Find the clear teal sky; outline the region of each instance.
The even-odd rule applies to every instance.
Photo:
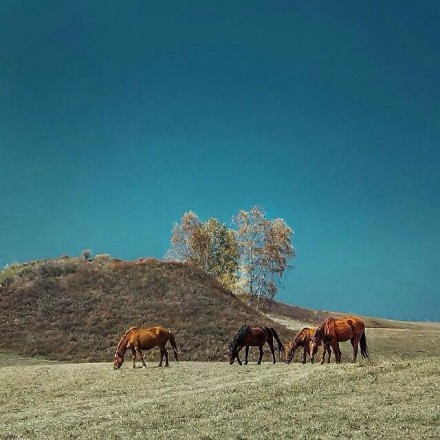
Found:
[[[434,1],[221,1],[34,1],[4,0],[0,2],[0,215],[0,265],[67,254],[79,255],[84,248],[126,259],[148,256],[162,257],[168,248],[172,225],[188,210],[196,211],[203,221],[213,216],[230,225],[230,218],[240,209],[250,209],[255,203],[264,207],[269,218],[282,217],[295,231],[296,258],[277,299],[302,306],[403,319],[440,320],[440,86],[440,2]]]

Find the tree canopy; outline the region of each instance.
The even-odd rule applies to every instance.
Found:
[[[293,230],[280,218],[268,220],[263,209],[255,206],[249,211],[240,210],[232,219],[236,229],[230,229],[213,217],[203,223],[193,211],[185,212],[180,222],[174,225],[171,240],[171,247],[167,253],[166,258],[175,260],[191,262],[210,275],[216,278],[224,285],[235,293],[248,296],[251,301],[256,301],[256,307],[260,307],[262,299],[273,299],[277,292],[279,283],[288,265],[289,259],[295,257],[295,252],[292,242]]]
[[[227,288],[234,290],[237,281],[238,261],[238,249],[234,232],[214,218],[210,218],[207,222],[201,222],[195,212],[189,211],[184,214],[180,223],[174,224],[171,240],[171,247],[167,254],[167,258],[182,261],[191,262],[204,271],[217,279]]]

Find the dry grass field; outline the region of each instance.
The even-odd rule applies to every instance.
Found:
[[[329,313],[275,303],[269,315],[258,313],[205,274],[189,265],[162,262],[150,259],[134,262],[89,262],[65,258],[28,263],[12,267],[0,273],[0,439],[292,439],[377,438],[384,439],[438,439],[440,419],[439,377],[440,365],[440,324],[403,323],[365,317],[370,359],[350,364],[351,348],[348,343],[341,344],[343,363],[339,365],[299,364],[299,350],[292,364],[279,363],[271,365],[267,348],[262,366],[255,365],[257,349],[251,350],[251,364],[247,366],[229,365],[226,361],[227,344],[243,323],[274,326],[284,342],[304,326],[321,322]],[[159,354],[155,349],[147,354],[148,369],[132,369],[129,357],[120,370],[113,370],[111,361],[117,342],[126,329],[134,325],[154,325],[159,323],[177,331],[176,339],[182,361],[167,368],[158,368]]]
[[[266,355],[263,365],[231,366],[225,362],[171,362],[170,368],[157,368],[157,362],[149,363],[146,369],[131,369],[129,361],[119,370],[113,370],[110,362],[73,364],[47,362],[35,359],[26,359],[4,353],[0,357],[0,438],[51,439],[71,438],[140,439],[271,439],[331,439],[335,438],[440,439],[439,354],[440,330],[434,325],[421,329],[366,329],[371,356],[367,361],[325,365],[269,363]],[[349,361],[351,347],[345,343],[341,346],[344,360]]]

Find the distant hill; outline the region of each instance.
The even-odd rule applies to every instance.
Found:
[[[317,325],[324,320],[330,317],[341,317],[353,315],[349,313],[335,312],[309,309],[274,301],[270,311],[267,315],[277,322],[282,323],[289,328],[299,329],[302,325],[307,324]],[[440,323],[434,322],[413,322],[392,320],[383,318],[372,317],[355,314],[363,319],[367,327],[374,328],[403,329],[429,329],[440,330]]]
[[[181,360],[226,360],[228,343],[243,324],[273,326],[283,341],[289,340],[297,330],[308,324],[316,324],[335,313],[310,310],[275,302],[268,314],[262,314],[249,307],[221,285],[202,271],[188,264],[165,262],[154,259],[143,259],[131,262],[104,259],[89,261],[67,258],[39,261],[12,266],[0,273],[0,348],[16,354],[31,356],[43,356],[49,359],[72,361],[111,361],[116,346],[123,333],[131,326],[146,326],[163,325],[175,333]],[[397,327],[408,328],[417,324],[365,318],[369,327]],[[154,349],[147,358],[158,360],[158,353]]]

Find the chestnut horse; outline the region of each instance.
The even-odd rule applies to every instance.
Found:
[[[169,367],[168,358],[168,352],[166,348],[166,343],[169,341],[173,349],[176,362],[178,359],[177,347],[173,333],[163,327],[157,326],[158,327],[146,328],[142,328],[132,327],[125,333],[119,342],[114,357],[114,369],[119,369],[124,361],[124,356],[127,349],[131,349],[132,355],[133,368],[135,368],[136,355],[138,354],[142,362],[143,367],[146,368],[146,364],[143,358],[142,351],[140,350],[149,350],[157,346],[160,350],[160,361],[159,366],[162,366],[163,359],[165,356],[165,366]]]
[[[273,328],[265,327],[251,327],[247,325],[243,325],[229,344],[229,362],[232,366],[236,358],[240,366],[242,363],[239,357],[239,351],[245,346],[245,366],[248,362],[249,346],[259,346],[259,358],[257,364],[260,364],[263,356],[263,345],[267,342],[270,348],[274,364],[276,363],[273,342],[274,337],[278,344],[278,349],[280,353],[285,351],[284,346],[280,340],[277,333]]]
[[[313,356],[310,355],[309,345],[316,329],[316,327],[304,327],[289,344],[286,353],[286,363],[290,364],[298,347],[303,347],[303,351],[302,362],[304,365],[306,362],[306,356],[308,352],[310,358],[313,364],[313,358],[319,348],[317,347],[322,345],[321,341],[314,347],[313,352]]]
[[[356,362],[358,350],[358,345],[360,345],[362,358],[368,358],[368,348],[365,333],[365,325],[363,321],[356,317],[348,317],[339,319],[329,318],[322,323],[316,330],[313,336],[309,348],[309,352],[312,359],[314,355],[313,351],[319,342],[323,343],[325,348],[321,363],[324,363],[325,350],[330,353],[330,346],[333,350],[337,363],[341,362],[341,353],[339,347],[339,342],[344,342],[350,340],[353,350],[353,362]],[[328,361],[330,363],[330,355]]]

